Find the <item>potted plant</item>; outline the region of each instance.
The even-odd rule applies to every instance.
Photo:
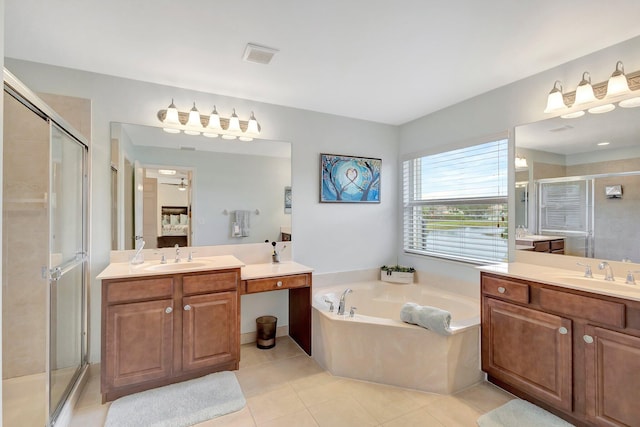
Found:
[[[388,266],[384,265],[381,268],[380,280],[382,281],[394,283],[413,283],[415,270],[413,267],[407,267],[399,265]]]

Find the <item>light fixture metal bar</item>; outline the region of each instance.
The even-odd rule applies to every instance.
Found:
[[[640,90],[640,70],[630,73],[626,74],[627,79],[628,81],[630,91]],[[595,95],[598,100],[602,100],[606,95],[608,80],[609,79],[592,85],[593,89]],[[576,91],[571,91],[573,92],[564,93],[563,97],[565,104],[571,106],[574,104]]]

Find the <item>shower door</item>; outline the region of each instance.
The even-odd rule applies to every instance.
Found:
[[[84,212],[86,212],[86,177],[85,166],[86,148],[53,123],[51,127],[50,204],[50,235],[49,240],[50,254],[50,405],[52,418],[54,418],[71,389],[83,363],[86,344],[84,302],[84,283],[86,260],[86,222]]]
[[[53,425],[86,363],[86,300],[87,197],[88,191],[86,175],[88,146],[57,125],[62,120],[20,83],[5,75],[3,153],[3,184],[2,317],[3,408],[2,424],[6,426],[40,427]]]
[[[567,178],[553,178],[537,180],[536,182],[538,193],[538,226],[537,233],[543,235],[550,235],[563,236],[565,240],[564,253],[568,255],[590,257],[594,257],[594,244],[593,240],[594,232],[594,186],[592,178],[582,177],[569,177]]]

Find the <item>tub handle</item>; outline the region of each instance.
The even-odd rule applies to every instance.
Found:
[[[353,306],[350,308],[349,317],[353,318],[355,316],[355,312],[357,309],[358,308]]]
[[[497,289],[499,293],[503,294],[507,291],[506,290],[504,287],[500,286],[501,287],[497,287],[499,288]]]
[[[325,303],[329,304],[329,312],[333,312],[334,308],[333,302],[332,301],[325,298],[324,301]]]

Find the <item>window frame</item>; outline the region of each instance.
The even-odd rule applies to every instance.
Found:
[[[447,147],[440,147],[431,150],[407,154],[401,157],[400,167],[402,199],[402,248],[405,253],[479,265],[500,262],[506,262],[509,258],[509,193],[510,156],[511,146],[508,132],[502,133]],[[417,192],[422,192],[424,183],[422,179],[415,179],[423,173],[415,169],[422,167],[418,160],[427,157],[467,150],[472,150],[480,146],[491,143],[496,144],[495,155],[489,160],[497,163],[496,185],[498,189],[495,194],[479,197],[464,197],[420,198],[415,196]],[[452,206],[457,205],[486,205],[485,215],[491,212],[492,205],[500,205],[501,220],[497,220],[500,231],[490,240],[494,244],[491,256],[476,256],[470,255],[470,251],[462,249],[455,253],[446,250],[442,251],[426,249],[427,244],[424,221],[415,211],[415,207]],[[474,237],[470,239],[463,238],[466,243],[482,242]],[[415,248],[418,240],[425,248]],[[421,226],[414,222],[421,220]]]

